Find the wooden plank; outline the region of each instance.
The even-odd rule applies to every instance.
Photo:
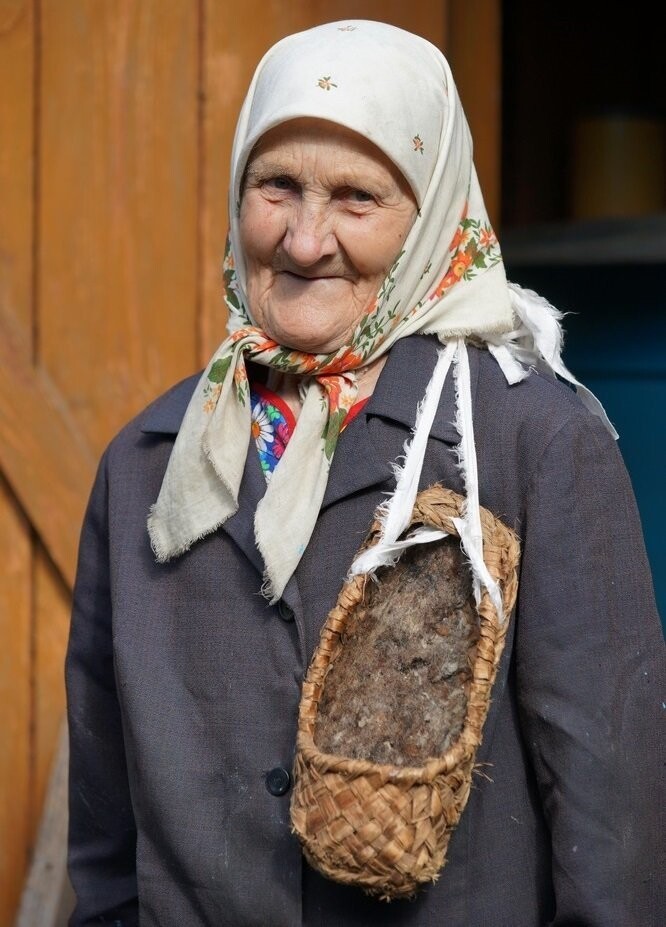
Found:
[[[10,306],[14,315],[27,325],[32,321],[32,244],[33,206],[32,202],[33,170],[33,27],[32,0],[0,0],[0,308]]]
[[[489,216],[497,232],[500,219],[501,191],[501,0],[468,0],[464,3],[449,2],[449,41],[447,54],[468,120],[474,142],[474,159]]]
[[[15,927],[65,927],[67,916],[73,908],[71,889],[66,872],[66,856],[62,849],[66,846],[67,828],[67,782],[68,750],[66,725],[62,723],[54,756],[53,770],[35,846],[34,861],[24,888]],[[2,922],[9,924],[9,920]]]
[[[261,57],[268,48],[285,35],[323,23],[347,18],[383,20],[422,35],[440,47],[445,47],[447,22],[445,1],[417,0],[407,5],[403,0],[340,0],[332,6],[322,1],[265,4],[262,0],[250,0],[244,4],[242,17],[233,5],[210,0],[204,0],[202,93],[202,147],[203,173],[201,219],[202,261],[202,301],[200,317],[200,364],[204,363],[225,335],[226,314],[221,294],[221,261],[227,229],[227,196],[231,147],[236,120],[252,74]]]
[[[114,0],[64,0],[42,4],[42,88],[48,88],[41,105],[39,183],[39,356],[97,453],[128,418],[169,385],[196,368],[196,341],[198,153],[197,149],[198,5],[190,0]]]
[[[38,531],[52,558],[68,585],[73,584],[81,521],[94,474],[95,461],[68,409],[47,375],[27,362],[25,344],[16,328],[0,315],[0,467],[28,516]]]
[[[42,812],[52,764],[58,741],[58,735],[65,714],[64,661],[70,621],[71,603],[70,593],[43,546],[38,545],[35,552],[33,588],[33,720],[32,724],[33,742],[33,767],[31,805],[32,833],[36,832]]]
[[[45,93],[40,110],[38,298],[37,347],[41,379],[52,384],[51,395],[59,397],[61,419],[76,436],[79,446],[93,446],[95,457],[116,429],[151,398],[195,367],[197,275],[198,267],[197,213],[198,167],[196,106],[198,37],[197,5],[185,0],[166,5],[156,0],[106,2],[65,0],[42,5],[40,72]],[[68,623],[68,595],[46,553],[41,551],[35,564],[34,811],[40,809],[63,705],[62,662]],[[64,818],[47,827],[57,809],[65,810],[64,780],[55,764],[43,822],[50,835],[37,846],[21,909],[20,925],[50,927],[62,917],[65,849]],[[77,538],[82,510],[69,499],[59,509],[70,512]],[[91,479],[82,479],[85,500]]]
[[[11,924],[14,915],[26,866],[31,835],[29,823],[31,780],[30,745],[31,711],[31,544],[30,527],[17,505],[7,484],[0,478],[0,637],[0,730],[2,734],[2,748],[0,752],[0,924]]]
[[[30,822],[30,801],[32,786],[31,735],[32,534],[30,524],[21,511],[11,490],[0,473],[0,672],[0,729],[2,736],[0,755],[0,924],[12,924],[26,868],[31,839]],[[34,30],[32,0],[0,0],[0,314],[11,311],[16,322],[30,329],[32,317],[33,153],[34,66],[33,47]],[[24,360],[29,360],[32,345],[29,340],[23,346]],[[6,443],[1,435],[0,448]]]

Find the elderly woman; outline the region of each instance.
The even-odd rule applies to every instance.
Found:
[[[659,700],[653,691],[661,642],[634,498],[603,410],[561,365],[558,315],[541,299],[506,283],[499,245],[486,215],[472,160],[470,136],[450,71],[440,52],[423,39],[384,24],[359,21],[324,25],[278,42],[259,64],[238,121],[230,177],[230,234],[223,272],[230,333],[202,373],[164,394],[117,436],[104,454],[84,525],[67,668],[71,741],[70,870],[78,901],[71,925],[114,924],[160,927],[343,927],[381,925],[646,927],[656,923],[656,838],[650,805],[657,765],[651,732]],[[321,875],[305,862],[289,817],[300,688],[320,631],[380,503],[395,489],[394,464],[410,437],[427,389],[430,411],[417,428],[410,451],[421,488],[438,483],[466,495],[469,513],[480,503],[519,535],[523,547],[517,599],[477,759],[480,768],[438,882],[390,905]],[[473,531],[462,545],[474,563]]]

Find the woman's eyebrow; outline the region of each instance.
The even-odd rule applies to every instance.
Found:
[[[330,175],[327,179],[330,187],[334,189],[357,189],[366,190],[381,199],[390,198],[394,191],[392,183],[378,177],[362,177],[349,172],[349,168],[337,169],[332,170]],[[248,183],[254,186],[276,177],[283,177],[295,183],[300,183],[301,179],[293,164],[288,164],[275,160],[263,160],[259,158],[248,166],[243,176],[241,191],[245,189]]]
[[[245,172],[244,179],[254,182],[260,182],[267,179],[275,177],[287,177],[291,179],[295,179],[295,171],[278,162],[260,161],[254,163],[247,168]]]

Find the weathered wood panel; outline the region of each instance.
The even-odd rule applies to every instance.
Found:
[[[0,753],[0,924],[10,924],[19,898],[31,841],[31,697],[32,531],[5,479],[0,475],[0,735],[2,742]],[[33,161],[33,21],[31,0],[0,0],[0,319],[10,313],[30,333],[32,317]],[[31,350],[29,339],[24,346],[24,361]]]
[[[34,615],[33,620],[33,664],[32,668],[33,686],[33,769],[31,803],[31,826],[33,835],[37,832],[65,709],[64,672],[63,664],[70,619],[70,593],[43,546],[38,545],[35,552],[33,588]]]
[[[489,216],[497,231],[500,217],[501,149],[501,4],[500,0],[467,0],[463,3],[448,3],[449,36],[448,57],[468,120],[474,142],[474,159]]]
[[[12,317],[19,320],[30,330],[32,315],[33,185],[33,114],[34,108],[33,85],[34,60],[33,49],[34,27],[31,0],[0,0],[0,314],[12,313]]]
[[[71,888],[66,872],[66,859],[62,849],[66,843],[67,821],[67,809],[63,797],[67,790],[68,746],[66,724],[60,727],[57,743],[54,747],[54,771],[50,780],[39,825],[35,827],[35,859],[26,882],[14,927],[65,927],[74,905],[71,894]]]
[[[31,551],[30,529],[4,481],[0,478],[0,629],[0,734],[2,741],[0,752],[0,924],[10,924],[18,899],[26,865],[30,841],[31,777],[30,733],[31,727]]]
[[[39,358],[70,405],[74,416],[97,452],[128,418],[170,384],[191,371],[195,363],[198,256],[198,146],[197,119],[199,5],[191,0],[113,0],[48,0],[42,4],[40,156],[39,161]]]
[[[94,472],[95,460],[63,398],[40,368],[33,366],[28,357],[28,346],[15,325],[0,316],[0,427],[2,434],[0,445],[0,467],[28,516],[36,528],[65,580],[71,585],[73,580],[81,519]]]

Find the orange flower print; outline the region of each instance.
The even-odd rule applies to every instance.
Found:
[[[424,145],[419,135],[416,135],[412,140],[414,151],[420,152],[423,156],[424,152]]]
[[[214,386],[207,385],[204,392],[204,396],[206,400],[203,405],[203,411],[208,414],[214,411],[218,401],[222,387],[221,383]]]
[[[317,356],[313,354],[295,352],[291,352],[290,357],[292,364],[292,369],[302,374],[307,374],[315,370],[318,364]]]
[[[456,282],[458,278],[452,270],[449,270],[445,276],[440,281],[432,295],[431,298],[440,298],[447,289]]]
[[[449,251],[453,254],[464,248],[471,238],[471,231],[462,222],[457,228],[453,238],[449,247]]]
[[[452,262],[451,269],[456,278],[461,278],[472,263],[472,258],[467,252],[462,252],[454,257]]]
[[[237,329],[231,333],[229,337],[231,344],[233,344],[247,336],[248,332],[248,328],[243,329]]]
[[[496,243],[497,239],[493,229],[489,226],[488,226],[480,230],[479,241],[480,248],[486,249],[491,247]]]
[[[331,76],[326,76],[319,79],[317,83],[318,87],[328,91],[333,88],[337,88],[337,84],[336,84],[331,81]]]
[[[320,374],[328,374],[339,373],[346,370],[354,369],[362,363],[363,359],[360,353],[355,352],[353,348],[349,347],[344,352],[339,358],[335,359],[321,369]]]
[[[342,388],[341,384],[337,377],[334,376],[330,377],[325,376],[319,378],[319,381],[324,388],[327,394],[329,406],[329,410],[333,412],[339,407]]]

